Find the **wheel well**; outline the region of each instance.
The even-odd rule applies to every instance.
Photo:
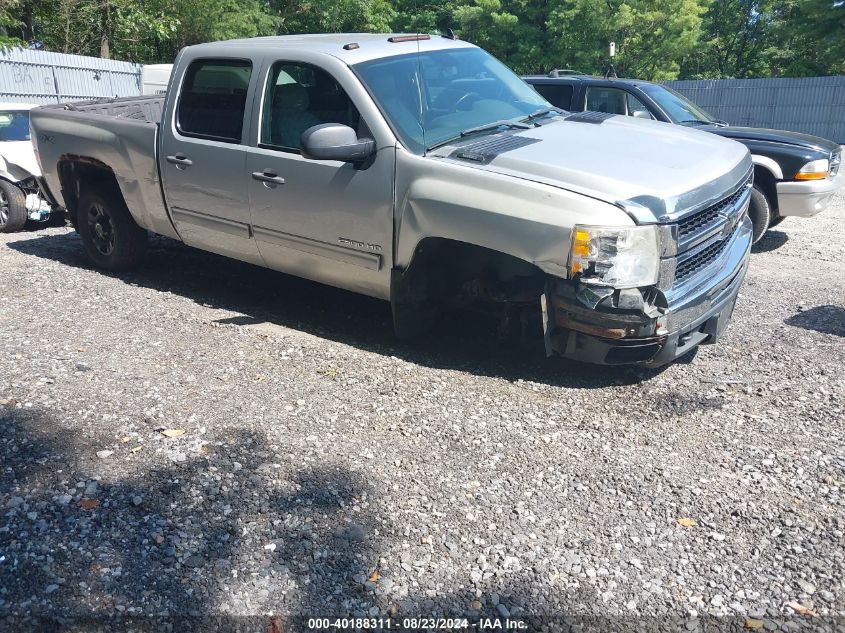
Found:
[[[418,243],[409,267],[393,278],[400,284],[394,291],[397,299],[409,299],[414,302],[429,301],[440,303],[486,301],[521,303],[537,300],[543,291],[546,279],[545,273],[532,263],[498,251],[467,243],[443,238],[427,238]]]
[[[777,209],[777,193],[776,186],[777,180],[773,173],[765,167],[758,165],[754,165],[754,182],[765,194],[771,208],[776,211]]]
[[[84,190],[90,188],[113,188],[119,191],[119,186],[115,174],[109,166],[95,159],[76,156],[67,156],[60,160],[58,168],[58,176],[61,184],[62,194],[71,222],[75,225],[79,200]]]

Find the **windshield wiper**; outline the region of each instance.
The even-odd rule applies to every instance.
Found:
[[[425,149],[430,151],[461,139],[465,137],[480,133],[496,130],[503,127],[515,129],[529,129],[532,127],[530,124],[519,121],[507,120],[499,120],[490,123],[466,129],[453,136],[436,143]]]
[[[533,127],[526,123],[520,121],[504,120],[500,120],[464,130],[460,132],[459,136],[463,137],[483,132],[494,130],[500,127],[505,127],[521,129],[529,129]]]
[[[698,119],[693,119],[691,120],[682,120],[677,123],[682,124],[688,124],[709,125],[714,123],[711,121],[702,120]]]
[[[561,114],[566,112],[560,108],[554,107],[550,108],[544,108],[530,114],[521,121],[528,123],[547,115],[552,113]]]

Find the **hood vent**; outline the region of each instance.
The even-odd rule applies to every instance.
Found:
[[[488,164],[500,154],[533,144],[541,141],[539,139],[515,135],[508,136],[498,136],[458,148],[449,157],[476,162],[482,164]]]
[[[596,124],[600,124],[609,119],[617,115],[614,113],[589,111],[581,112],[568,116],[563,120],[567,121]]]

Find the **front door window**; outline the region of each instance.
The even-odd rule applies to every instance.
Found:
[[[360,117],[357,110],[341,86],[325,71],[306,64],[287,62],[277,62],[270,72],[264,98],[260,145],[264,147],[299,153],[301,146],[301,136],[308,128],[325,123],[340,123],[359,131]]]

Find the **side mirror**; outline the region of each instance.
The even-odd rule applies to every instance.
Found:
[[[649,119],[655,118],[646,110],[635,110],[631,113],[634,118]]]
[[[302,135],[301,140],[302,155],[306,158],[314,160],[330,160],[353,163],[363,162],[375,153],[375,141],[367,138],[359,139],[356,133],[350,126],[334,123],[325,123],[308,128]]]

